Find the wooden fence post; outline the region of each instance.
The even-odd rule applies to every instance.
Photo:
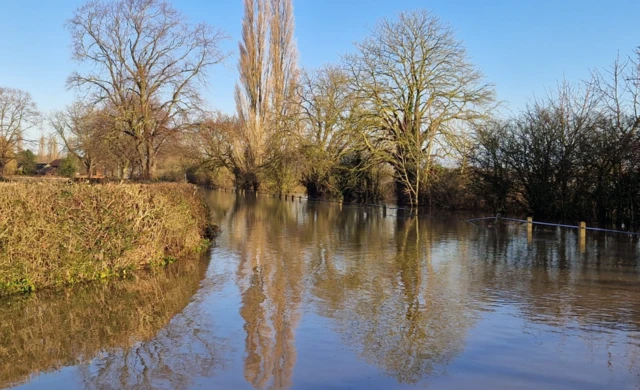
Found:
[[[579,233],[581,237],[587,236],[586,235],[586,222],[580,222],[579,227]]]
[[[580,222],[579,227],[579,247],[580,253],[584,253],[586,250],[586,222]]]

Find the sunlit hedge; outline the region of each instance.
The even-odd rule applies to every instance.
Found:
[[[193,252],[203,249],[204,237],[208,227],[208,211],[195,187],[184,184],[128,184],[92,185],[25,183],[0,183],[0,296],[52,286],[66,285],[115,276],[123,276],[136,270],[166,264]]]

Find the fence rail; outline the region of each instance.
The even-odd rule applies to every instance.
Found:
[[[489,220],[498,220],[516,222],[524,223],[532,225],[552,226],[556,227],[560,227],[583,230],[595,231],[604,232],[625,234],[634,235],[640,235],[640,232],[636,232],[619,230],[602,228],[594,227],[588,227],[585,222],[582,222],[578,225],[573,225],[553,223],[534,221],[530,218],[527,220],[508,218],[497,216],[487,217],[470,219],[465,221],[475,224],[476,221]]]
[[[279,198],[281,199],[294,201],[297,199],[300,201],[305,200],[309,202],[328,203],[343,205],[348,205],[362,207],[377,207],[382,208],[385,214],[387,210],[399,210],[408,211],[414,213],[415,209],[397,206],[389,206],[384,203],[371,203],[345,202],[338,200],[321,199],[317,198],[311,198],[305,195],[295,194],[283,194],[261,191],[257,192],[232,188],[231,189],[219,187],[203,186],[204,189],[226,192],[243,194],[247,193],[256,195],[260,194]],[[475,224],[476,221],[489,220],[498,220],[523,223],[534,225],[561,227],[581,230],[580,231],[582,235],[586,230],[595,231],[636,235],[640,236],[640,232],[623,231],[619,230],[599,228],[595,227],[588,227],[585,222],[581,222],[580,225],[572,225],[533,221],[532,217],[526,220],[510,218],[506,218],[499,216],[494,216],[490,217],[484,217],[465,220],[467,222]]]

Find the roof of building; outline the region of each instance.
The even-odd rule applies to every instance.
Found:
[[[54,175],[57,169],[56,168],[51,166],[48,166],[44,168],[37,171],[39,172],[36,172],[40,175]]]
[[[61,165],[62,159],[56,159],[52,161],[48,164],[52,167],[57,168]]]

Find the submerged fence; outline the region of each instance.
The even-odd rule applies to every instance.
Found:
[[[390,206],[384,203],[373,203],[345,202],[341,200],[333,200],[316,198],[312,198],[298,194],[284,194],[261,191],[253,191],[230,188],[203,186],[204,189],[241,194],[265,195],[270,197],[293,201],[298,200],[300,203],[303,199],[309,202],[327,203],[364,207],[375,207],[383,209],[383,216],[387,217],[387,210],[397,210],[410,213],[408,216],[416,216],[416,209],[398,206]],[[587,231],[594,231],[625,234],[640,236],[640,232],[635,232],[586,226],[586,222],[580,222],[579,225],[573,225],[535,221],[530,217],[525,220],[510,218],[506,218],[498,216],[475,218],[466,220],[466,222],[475,224],[476,221],[488,220],[505,221],[525,223],[530,227],[536,225],[579,229],[581,237]]]
[[[579,225],[573,225],[553,223],[534,221],[531,217],[526,220],[517,219],[509,218],[505,218],[498,216],[494,216],[492,217],[487,217],[470,219],[465,221],[475,224],[476,221],[488,220],[503,221],[507,221],[525,223],[529,226],[536,225],[559,227],[569,228],[574,229],[579,229],[581,234],[584,234],[587,230],[592,231],[606,232],[615,233],[627,234],[632,235],[640,235],[640,233],[636,232],[619,230],[602,228],[594,227],[588,227],[585,222],[580,222]]]
[[[382,209],[383,213],[383,216],[387,216],[387,210],[399,210],[408,212],[410,216],[416,215],[416,209],[405,207],[388,205],[384,203],[373,203],[351,202],[347,202],[340,200],[336,200],[317,198],[312,198],[305,195],[295,194],[284,194],[261,191],[242,190],[233,188],[232,189],[217,187],[203,186],[204,189],[240,194],[252,194],[256,196],[261,195],[282,199],[286,201],[290,200],[293,201],[298,200],[300,203],[303,199],[308,202],[327,203],[335,204],[340,206],[345,205],[360,207],[373,207]]]
[[[357,202],[346,202],[339,200],[335,200],[316,198],[312,198],[305,195],[298,194],[276,193],[264,191],[241,190],[234,188],[230,189],[219,187],[214,187],[204,186],[205,189],[246,195],[249,194],[257,196],[259,195],[293,201],[297,200],[301,201],[303,200],[317,202],[351,205],[355,205],[386,208],[391,209],[404,209],[399,207],[390,207],[385,204],[359,203]]]

